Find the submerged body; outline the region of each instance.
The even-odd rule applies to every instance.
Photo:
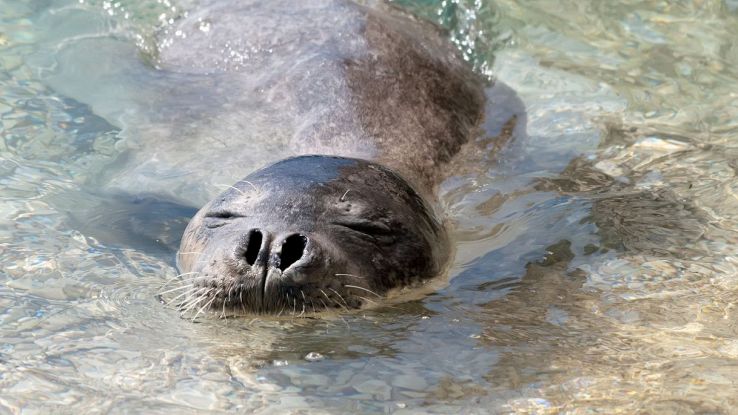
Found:
[[[433,26],[380,3],[370,7],[346,1],[313,0],[296,3],[290,1],[213,3],[183,19],[173,31],[177,35],[163,39],[159,62],[165,71],[213,78],[214,85],[226,80],[232,84],[233,103],[244,102],[260,107],[254,113],[289,110],[276,138],[286,144],[290,158],[254,172],[203,207],[189,224],[182,240],[178,262],[188,287],[183,307],[198,310],[209,308],[276,313],[288,309],[356,308],[392,288],[408,286],[440,274],[448,260],[449,250],[446,232],[431,205],[433,189],[445,167],[471,137],[483,114],[483,85]],[[226,146],[201,158],[214,165],[234,168],[248,143],[239,147],[236,136]],[[248,173],[250,166],[239,166],[241,173]]]

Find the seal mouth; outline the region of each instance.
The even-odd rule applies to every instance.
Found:
[[[218,318],[225,318],[251,314],[268,314],[277,317],[284,315],[299,317],[309,314],[315,314],[329,310],[346,311],[361,308],[365,302],[351,292],[352,288],[359,290],[373,292],[368,289],[348,284],[339,284],[322,287],[307,285],[268,284],[265,292],[260,294],[258,288],[235,279],[216,279],[204,275],[169,291],[185,289],[185,293],[180,295],[183,299],[174,305],[184,317],[196,320],[198,316],[207,312],[219,312]],[[274,269],[267,274],[282,273]]]
[[[365,302],[355,294],[360,291],[364,296],[368,292],[380,296],[357,280],[356,276],[350,273],[333,273],[334,261],[327,256],[323,245],[304,232],[288,232],[275,237],[264,229],[253,228],[237,239],[232,255],[216,259],[202,266],[193,278],[183,281],[184,299],[175,305],[182,313],[195,319],[200,314],[210,311],[220,312],[220,318],[248,314],[261,314],[302,316],[307,313],[316,313],[328,310],[348,310],[361,308]]]

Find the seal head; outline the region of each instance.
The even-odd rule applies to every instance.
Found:
[[[185,231],[180,248],[179,268],[189,276],[190,288],[184,306],[256,313],[315,311],[328,308],[357,308],[373,297],[386,293],[389,289],[413,285],[438,274],[447,260],[447,235],[424,199],[401,177],[382,165],[359,159],[327,156],[302,156],[284,160],[253,173],[203,207],[192,220]]]

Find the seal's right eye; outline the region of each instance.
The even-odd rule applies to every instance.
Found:
[[[242,215],[238,214],[228,211],[222,210],[218,210],[220,211],[211,211],[205,214],[205,218],[229,219],[231,219],[241,217],[245,217]]]
[[[229,220],[246,216],[232,212],[223,210],[219,210],[217,211],[211,211],[205,214],[204,218],[205,220],[205,226],[209,228],[217,228],[223,226],[227,224]]]
[[[361,220],[344,220],[333,223],[358,233],[373,237],[387,235],[391,233],[391,228],[387,225],[379,221]]]

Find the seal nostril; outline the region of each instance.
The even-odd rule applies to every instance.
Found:
[[[307,238],[302,235],[296,234],[290,236],[283,241],[280,257],[280,263],[279,267],[281,271],[285,270],[291,265],[300,259],[303,255],[307,242]]]
[[[257,230],[252,230],[248,238],[248,245],[245,254],[245,259],[249,265],[253,265],[256,260],[262,244],[263,237],[261,232]]]

